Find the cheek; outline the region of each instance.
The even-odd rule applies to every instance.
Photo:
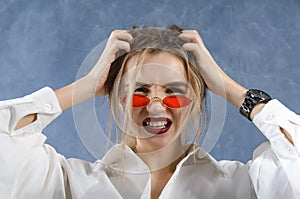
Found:
[[[172,118],[175,125],[174,125],[176,129],[180,129],[178,128],[181,127],[187,123],[187,119],[189,118],[189,113],[191,109],[191,108],[186,107],[186,108],[176,110],[172,110],[172,117],[174,118]]]
[[[138,125],[141,125],[142,119],[144,119],[143,115],[145,115],[143,110],[145,109],[143,108],[133,108],[131,111],[131,117],[132,121]]]

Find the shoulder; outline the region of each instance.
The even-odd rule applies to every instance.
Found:
[[[210,172],[214,172],[217,176],[217,174],[226,177],[236,175],[242,175],[249,176],[248,171],[249,167],[248,164],[245,164],[239,161],[227,160],[223,160],[219,161],[217,160],[212,156],[208,153],[203,150],[202,148],[198,147],[193,152],[189,154],[189,156],[184,164],[185,165],[193,165],[193,167],[197,167],[200,171],[206,170]]]

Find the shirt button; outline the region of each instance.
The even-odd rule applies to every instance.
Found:
[[[45,107],[45,109],[49,111],[49,109],[50,111],[52,107],[51,104],[46,104]]]
[[[273,119],[274,119],[274,115],[272,114],[270,115],[268,115],[266,119],[269,121]]]

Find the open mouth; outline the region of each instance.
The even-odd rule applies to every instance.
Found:
[[[149,118],[144,119],[142,123],[142,124],[146,131],[152,134],[162,134],[168,131],[172,124],[172,121],[170,119],[163,117],[155,118],[151,117],[147,117]]]

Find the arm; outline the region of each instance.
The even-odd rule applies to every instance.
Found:
[[[90,72],[84,77],[78,80],[77,81],[55,91],[56,96],[59,102],[60,106],[63,111],[75,105],[92,98],[96,96],[101,96],[106,95],[106,92],[104,86],[110,67],[111,63],[115,60],[115,54],[120,50],[130,51],[130,46],[128,42],[132,41],[132,36],[124,30],[116,30],[111,33],[105,48],[101,56],[96,64]],[[27,115],[19,120],[15,128],[15,130],[19,129],[35,121],[37,117],[36,113]]]
[[[98,62],[94,67],[89,74],[73,83],[55,91],[49,88],[44,88],[25,97],[6,101],[0,101],[0,158],[1,162],[0,167],[0,195],[4,198],[17,198],[22,195],[26,198],[63,198],[65,193],[64,187],[65,185],[63,169],[64,165],[61,164],[62,158],[52,147],[44,143],[47,138],[40,132],[64,110],[68,109],[74,105],[96,96],[106,95],[105,90],[103,86],[106,80],[107,73],[116,53],[120,49],[129,50],[129,43],[118,39],[128,40],[131,36],[123,31],[114,31],[108,41],[107,45]]]
[[[254,118],[253,122],[262,133],[267,137],[269,141],[263,144],[255,150],[252,161],[249,162],[249,173],[257,194],[264,198],[299,198],[300,194],[300,174],[299,170],[300,166],[300,116],[296,114],[287,108],[277,100],[270,100],[264,107]],[[293,141],[293,145],[283,136],[282,129],[284,129],[288,132]],[[270,191],[269,187],[273,187]]]
[[[184,30],[180,36],[188,39],[192,42],[188,43],[185,43],[183,47],[187,50],[193,52],[194,56],[195,54],[197,64],[199,68],[201,74],[208,87],[212,92],[225,98],[235,106],[239,109],[243,103],[247,89],[229,77],[220,67],[215,61],[205,46],[201,38],[196,30]],[[264,108],[265,104],[261,103],[255,106],[252,111],[250,115],[251,120]],[[293,144],[292,136],[283,128],[279,128],[284,135],[289,141],[289,142]]]
[[[57,154],[52,153],[50,154],[51,147],[43,144],[46,138],[41,132],[44,127],[45,127],[58,116],[60,115],[61,111],[57,100],[55,94],[52,89],[46,87],[22,98],[14,99],[0,102],[0,157],[1,161],[0,170],[0,195],[4,198],[17,198],[11,194],[22,193],[17,191],[23,189],[32,190],[32,187],[28,188],[32,182],[36,184],[34,187],[36,191],[45,190],[38,185],[42,185],[45,179],[44,176],[48,174],[51,180],[61,174],[57,169],[54,176],[51,172],[55,169],[49,170],[49,165],[57,165],[58,158]],[[16,131],[15,126],[18,120],[26,115],[33,115],[34,112],[36,116],[35,122],[27,126]],[[34,176],[32,174],[34,170]],[[29,181],[23,184],[27,180]]]
[[[299,198],[300,194],[300,174],[299,170],[300,166],[300,117],[288,109],[276,100],[272,100],[265,104],[257,104],[251,112],[250,117],[263,134],[267,137],[269,141],[263,144],[255,150],[253,160],[249,162],[249,174],[258,198]],[[214,93],[222,96],[232,103],[235,107],[240,108],[243,102],[247,90],[229,77],[218,65],[214,60],[206,48],[197,32],[198,31],[188,30],[182,32],[181,36],[190,39],[191,43],[186,43],[183,47],[187,50],[192,51],[195,56],[199,70],[205,81],[209,89]]]

